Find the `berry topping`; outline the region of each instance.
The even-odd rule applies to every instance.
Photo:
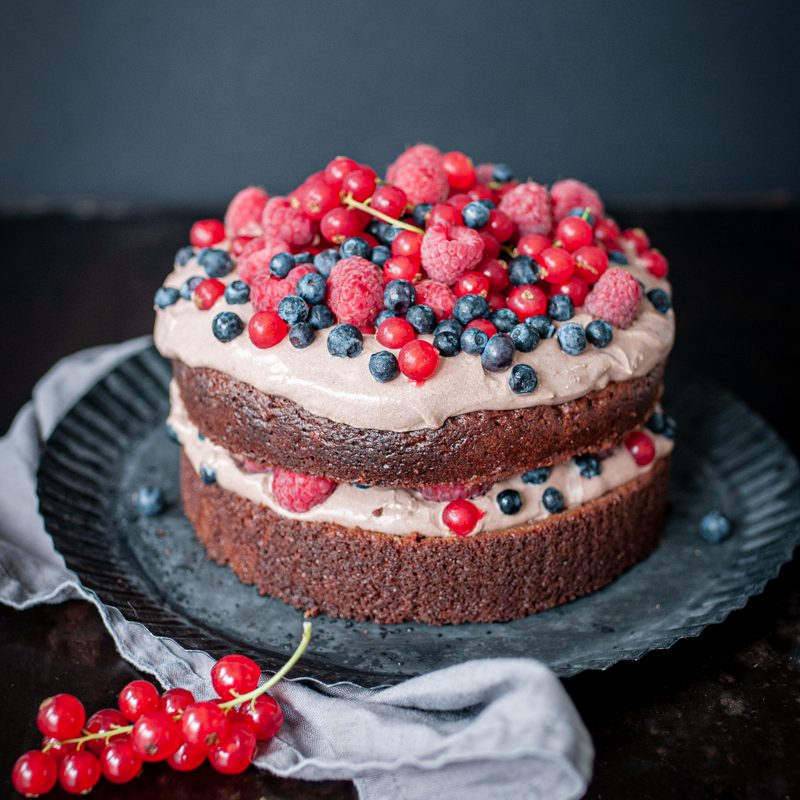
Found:
[[[357,162],[347,157],[339,156],[329,162],[324,171],[324,180],[338,191],[341,189],[343,181],[347,174],[359,167]]]
[[[453,315],[456,301],[456,297],[452,290],[444,283],[432,280],[423,280],[415,286],[417,302],[430,308],[439,322]]]
[[[362,166],[347,173],[342,182],[341,194],[350,196],[357,201],[364,201],[372,195],[375,189],[377,176],[375,172],[371,168]]]
[[[667,260],[659,250],[656,249],[646,250],[646,251],[639,256],[640,260],[648,271],[657,278],[662,279],[667,276],[669,269]]]
[[[536,286],[526,285],[516,287],[508,296],[507,301],[508,308],[518,315],[518,319],[525,320],[530,317],[544,314],[547,307],[547,299],[543,291]]]
[[[643,255],[650,247],[650,241],[648,236],[642,228],[631,228],[623,231],[621,235],[621,240],[634,248],[638,256]]]
[[[489,285],[490,291],[497,292],[502,292],[510,283],[508,265],[504,261],[493,258],[486,258],[486,253],[484,253],[484,259],[478,267],[478,271],[485,275],[489,280]]]
[[[248,302],[250,297],[250,287],[244,282],[240,280],[235,280],[227,285],[224,293],[225,301],[231,305],[242,304]]]
[[[270,262],[273,256],[289,249],[288,243],[282,239],[259,237],[252,240],[243,250],[237,260],[237,270],[242,280],[252,284],[256,277],[270,274],[269,269]]]
[[[399,280],[395,279],[388,282],[384,288],[383,301],[385,308],[397,314],[404,314],[416,301],[416,291],[412,283],[407,280]]]
[[[497,330],[493,323],[489,320],[484,318],[477,318],[468,323],[466,327],[469,328],[477,328],[483,331],[490,338],[496,334]]]
[[[434,347],[438,350],[440,355],[444,357],[451,357],[457,355],[460,351],[460,337],[452,332],[444,331],[435,335],[433,341]]]
[[[530,235],[521,237],[517,246],[517,251],[521,254],[527,255],[535,259],[540,253],[551,246],[552,242],[547,236],[538,234],[532,234]]]
[[[589,291],[589,286],[583,279],[574,274],[566,282],[559,284],[551,284],[551,293],[563,295],[569,297],[575,307],[582,306]]]
[[[574,305],[572,300],[567,295],[561,294],[555,294],[548,299],[547,310],[548,315],[553,319],[559,321],[566,321],[570,319],[574,316]]]
[[[172,287],[160,287],[156,292],[154,298],[154,304],[157,308],[162,309],[166,308],[176,303],[181,296],[180,291]]]
[[[453,317],[463,325],[467,325],[474,319],[489,317],[490,309],[487,300],[479,295],[464,295],[456,300],[453,310]]]
[[[713,544],[717,544],[729,538],[732,532],[732,526],[731,522],[725,515],[718,511],[714,510],[707,513],[701,518],[699,525],[699,531],[702,538],[708,543]]]
[[[618,267],[612,267],[601,276],[587,296],[585,303],[585,308],[596,317],[604,319],[616,327],[624,329],[630,326],[638,314],[642,298],[642,288],[638,281],[627,271]]]
[[[503,333],[498,333],[490,337],[481,355],[481,364],[486,371],[493,372],[500,372],[509,369],[513,361],[515,350],[514,343],[510,335]]]
[[[164,506],[164,497],[161,488],[157,486],[147,485],[143,485],[138,488],[135,494],[135,502],[139,513],[143,516],[148,517],[157,516],[162,513]]]
[[[293,256],[287,252],[282,252],[274,255],[269,262],[269,272],[275,277],[281,279],[286,278],[291,270],[295,267],[295,261]]]
[[[513,170],[506,164],[500,163],[492,166],[491,175],[491,181],[498,183],[507,183],[513,179]]]
[[[562,511],[565,507],[565,502],[562,493],[557,489],[553,487],[549,487],[543,491],[541,500],[542,504],[547,511],[552,514]]]
[[[397,232],[391,242],[392,256],[403,256],[409,258],[414,262],[419,263],[421,257],[422,235],[412,231],[402,230]],[[398,230],[396,229],[390,227],[390,230]]]
[[[197,262],[206,272],[210,278],[220,278],[225,276],[233,270],[233,261],[228,253],[224,250],[211,248],[205,248],[200,250],[197,256]]]
[[[591,246],[593,239],[593,233],[592,226],[585,220],[580,217],[570,216],[565,216],[558,224],[556,228],[555,238],[571,253],[581,248]]]
[[[203,280],[195,287],[194,294],[194,304],[201,310],[209,310],[225,292],[225,285],[220,281],[213,278]]]
[[[498,507],[503,514],[510,515],[516,514],[521,510],[523,503],[519,492],[511,489],[507,489],[498,494],[496,500]]]
[[[319,304],[311,307],[308,319],[308,324],[315,330],[321,330],[325,328],[330,327],[335,324],[335,318],[327,305]]]
[[[292,293],[292,285],[288,279],[279,279],[270,277],[268,273],[257,276],[251,285],[251,297],[253,305],[257,311],[277,311],[282,299]]]
[[[295,349],[302,349],[309,346],[315,340],[315,329],[306,321],[301,321],[291,326],[289,330],[288,337],[290,342]]]
[[[483,242],[477,232],[463,226],[451,226],[441,223],[437,223],[428,228],[423,237],[420,252],[423,265],[428,275],[435,280],[448,284],[454,283],[458,277],[477,266],[481,259],[483,251]]]
[[[507,214],[497,209],[491,209],[487,230],[498,242],[504,243],[511,239],[515,232],[515,224]]]
[[[191,227],[190,232],[190,241],[193,247],[198,248],[203,248],[210,247],[224,240],[226,235],[224,226],[221,221],[214,219],[197,220]]]
[[[438,363],[439,355],[435,347],[427,341],[416,339],[402,346],[398,356],[398,363],[400,371],[409,379],[418,383],[426,381],[435,371]]]
[[[502,308],[492,313],[491,320],[498,331],[510,333],[519,323],[519,319],[515,313],[510,309],[506,308]]]
[[[341,244],[346,238],[357,235],[363,230],[364,222],[357,212],[351,209],[342,206],[334,208],[325,214],[320,223],[320,231],[323,237],[334,244]]]
[[[518,255],[512,259],[508,264],[508,279],[513,286],[530,285],[537,283],[539,270],[538,266],[531,256],[525,255]]]
[[[655,445],[652,437],[642,431],[634,431],[625,438],[624,443],[634,459],[639,466],[645,466],[651,463],[654,459],[656,455]]]
[[[545,187],[533,182],[526,182],[513,188],[502,197],[498,209],[508,216],[517,226],[522,236],[526,236],[530,234],[547,234],[550,230],[552,222],[552,217],[550,197]]]
[[[293,472],[280,468],[275,468],[273,475],[272,492],[275,501],[284,509],[298,513],[304,513],[325,500],[336,488],[336,483],[324,477],[312,476]]]
[[[417,333],[431,333],[435,328],[437,321],[436,317],[432,309],[425,305],[419,304],[410,308],[406,314],[405,318]]]
[[[608,256],[601,248],[593,246],[585,246],[574,252],[573,257],[574,266],[576,275],[590,285],[596,282],[599,278],[608,268]]]
[[[549,317],[545,314],[538,314],[525,319],[525,324],[531,327],[538,333],[540,337],[545,339],[552,338],[555,334],[556,329]]]
[[[545,483],[548,479],[551,473],[552,469],[551,467],[538,467],[530,470],[524,473],[521,477],[524,483],[537,485]]]
[[[434,204],[443,201],[447,198],[449,190],[448,177],[439,165],[429,161],[411,160],[405,160],[399,163],[403,157],[398,160],[396,168],[387,174],[389,181],[401,189],[405,194],[409,203],[416,205],[422,203]]]
[[[241,318],[233,312],[229,311],[225,311],[218,314],[213,318],[212,325],[212,331],[214,336],[221,342],[228,342],[239,336],[244,331],[244,324]]]
[[[440,164],[447,177],[448,182],[453,189],[463,191],[470,189],[476,183],[476,175],[472,160],[462,152],[454,151],[441,155]]]
[[[314,235],[314,222],[298,208],[294,207],[289,199],[282,197],[272,197],[266,202],[262,217],[262,225],[265,236],[284,240],[294,247],[301,247],[309,243]]]
[[[372,325],[383,307],[384,291],[384,282],[380,269],[371,262],[359,257],[352,257],[340,261],[332,268],[328,281],[329,306],[336,316],[339,322],[348,323],[359,327]]]
[[[217,478],[215,469],[209,465],[201,464],[199,471],[199,477],[204,484],[209,485],[216,483]]]
[[[302,211],[313,220],[320,220],[330,211],[339,205],[339,192],[332,186],[319,177],[307,182],[302,192],[301,203]]]
[[[278,314],[287,324],[292,325],[296,323],[305,321],[308,317],[309,307],[306,302],[296,295],[288,295],[280,301],[278,309]]]
[[[662,289],[656,288],[647,292],[647,298],[658,312],[665,314],[671,309],[671,300],[667,292]]]
[[[519,394],[527,394],[533,392],[536,388],[538,384],[538,377],[534,369],[528,365],[522,364],[517,364],[512,369],[509,378],[509,386],[514,393]]]
[[[351,324],[338,324],[329,333],[327,339],[327,347],[330,354],[337,357],[348,358],[353,358],[358,356],[362,352],[363,344],[363,337],[358,328]]]
[[[274,346],[284,339],[288,332],[288,326],[276,311],[259,311],[250,318],[248,325],[248,333],[251,341],[256,348],[264,349]]]
[[[184,267],[194,255],[194,248],[191,246],[184,246],[178,250],[174,258],[174,263],[176,267]]]
[[[596,347],[601,349],[609,345],[613,338],[613,331],[612,327],[607,321],[600,319],[595,319],[586,326],[585,331],[587,341]]]
[[[400,187],[384,184],[376,189],[372,195],[370,207],[388,216],[399,220],[405,212],[408,202],[406,194]],[[415,208],[425,208],[419,205]],[[424,222],[419,226],[424,228]]]
[[[488,224],[490,220],[490,209],[486,207],[483,203],[474,201],[468,203],[462,208],[461,215],[464,225],[470,228],[475,229],[482,228]]]
[[[458,483],[456,484],[439,484],[424,486],[419,489],[420,494],[427,500],[438,502],[448,502],[458,500],[468,500],[485,494],[491,487],[491,483],[482,483],[466,484]]]
[[[467,294],[475,294],[487,298],[491,284],[489,278],[481,272],[471,271],[460,276],[457,280],[454,287],[454,292],[457,298]]]
[[[323,302],[327,293],[327,281],[322,275],[316,272],[312,272],[302,276],[297,283],[296,288],[297,295],[310,305],[314,305]]]
[[[530,352],[537,347],[541,338],[539,334],[532,326],[522,323],[518,323],[510,330],[509,334],[516,349],[521,352]]]
[[[488,336],[483,330],[473,327],[463,331],[460,338],[461,349],[466,353],[472,355],[478,355],[482,354],[489,340]]]
[[[585,183],[572,179],[566,179],[552,184],[550,192],[553,208],[553,213],[556,220],[560,220],[568,215],[574,208],[588,208],[595,217],[602,217],[604,213],[604,206],[597,192]]]
[[[578,469],[581,476],[587,478],[595,477],[601,474],[602,470],[602,466],[600,460],[597,456],[590,454],[576,456],[573,460]]]
[[[224,221],[227,234],[229,238],[244,236],[249,237],[255,237],[261,235],[262,231],[261,223],[265,206],[269,196],[264,190],[258,187],[248,187],[235,194],[226,211]]]
[[[369,370],[371,375],[379,382],[384,383],[394,380],[398,376],[400,372],[397,359],[394,355],[388,351],[380,351],[371,355],[369,359]]]
[[[568,280],[572,275],[574,271],[574,261],[571,255],[562,248],[550,247],[540,252],[536,259],[540,269],[540,277],[549,283],[554,284],[561,284]]]
[[[202,276],[196,275],[189,278],[181,285],[180,292],[181,299],[192,300],[193,298],[195,288],[205,279]]]
[[[560,346],[563,351],[569,355],[575,356],[580,354],[586,349],[587,341],[583,327],[577,323],[569,322],[558,328],[556,335]]]
[[[340,246],[340,255],[343,259],[355,256],[367,259],[370,258],[372,248],[365,239],[359,236],[354,236],[344,239]]]
[[[330,248],[320,252],[313,257],[313,265],[320,274],[327,278],[331,270],[340,258],[337,248]]]
[[[465,536],[474,531],[476,527],[485,514],[476,506],[468,500],[464,499],[450,501],[442,512],[442,521],[452,532],[458,536]]]
[[[372,253],[370,259],[374,263],[380,267],[384,266],[387,261],[391,258],[391,248],[385,245],[377,245],[372,249]]]
[[[376,338],[379,343],[385,347],[392,349],[400,349],[402,346],[416,338],[416,334],[411,324],[406,320],[400,317],[391,317],[382,321],[379,325],[376,332]]]

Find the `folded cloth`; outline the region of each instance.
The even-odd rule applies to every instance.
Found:
[[[275,774],[312,780],[353,779],[361,800],[397,800],[497,798],[578,798],[584,794],[591,774],[593,750],[589,734],[559,681],[547,667],[533,659],[489,659],[471,661],[414,678],[392,687],[367,689],[348,683],[284,680],[272,690],[285,711],[285,725],[254,763]],[[116,363],[150,344],[149,336],[120,344],[82,351],[59,362],[35,387],[32,400],[21,410],[0,445],[0,601],[17,609],[79,597],[95,604],[122,657],[167,687],[183,685],[202,698],[211,696],[209,673],[214,661],[204,653],[187,651],[174,641],[154,637],[142,624],[126,621],[116,609],[108,608],[66,568],[37,512],[36,473],[41,447],[63,414],[98,379]]]

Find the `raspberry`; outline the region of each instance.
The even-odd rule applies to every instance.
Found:
[[[292,292],[295,293],[300,279],[305,275],[317,272],[317,271],[311,264],[301,264],[291,270],[285,279],[287,283],[290,287]]]
[[[336,489],[336,484],[325,477],[317,477],[293,472],[280,468],[275,468],[272,483],[272,493],[275,500],[282,508],[298,513],[306,512],[326,499]]]
[[[427,162],[412,162],[401,163],[394,172],[392,183],[404,191],[410,204],[415,205],[422,203],[435,204],[446,199],[449,192],[449,186],[447,176],[438,164]]]
[[[422,239],[421,254],[422,263],[428,275],[435,280],[451,285],[464,273],[472,269],[480,263],[483,253],[483,241],[477,232],[464,226],[449,226],[443,222],[429,227]]]
[[[415,286],[417,297],[417,302],[432,309],[438,322],[451,317],[455,306],[456,297],[452,290],[445,284],[434,280],[423,280]]]
[[[589,208],[594,215],[599,218],[604,215],[604,205],[597,192],[585,183],[572,179],[567,179],[553,183],[550,193],[554,217],[558,221],[565,217],[573,208]]]
[[[247,187],[236,194],[231,201],[225,214],[224,222],[228,237],[232,238],[240,236],[259,236],[262,232],[261,222],[265,205],[269,197],[266,191],[258,187]]]
[[[479,185],[487,185],[493,181],[493,175],[495,164],[493,163],[482,163],[477,165],[475,169],[476,173],[476,178]]]
[[[585,301],[585,308],[596,317],[604,319],[619,328],[628,328],[637,316],[643,293],[640,283],[627,271],[618,267],[612,267],[605,272],[595,284]]]
[[[340,260],[333,268],[328,279],[328,304],[340,323],[348,323],[359,327],[372,326],[378,314],[383,307],[384,282],[382,273],[376,265],[366,259],[356,256]]]
[[[456,500],[466,500],[483,495],[491,488],[492,483],[484,483],[468,484],[458,483],[456,484],[441,484],[426,486],[419,489],[420,494],[427,500],[439,502],[448,502]]]
[[[288,279],[279,279],[272,277],[268,271],[259,274],[252,280],[250,299],[256,311],[277,311],[280,301],[293,292],[293,288]]]
[[[499,209],[516,223],[522,236],[533,234],[547,234],[550,230],[552,223],[551,200],[546,188],[534,182],[527,182],[517,186],[503,196],[499,204]]]
[[[237,260],[237,269],[241,279],[250,284],[261,274],[269,275],[269,263],[272,257],[282,252],[287,252],[290,248],[288,243],[281,239],[260,236],[251,240],[242,250]]]
[[[314,222],[302,212],[299,208],[293,207],[292,202],[284,197],[272,197],[266,202],[262,218],[262,224],[265,235],[283,239],[295,247],[301,247],[309,243],[314,238]]]
[[[441,152],[434,146],[428,144],[420,143],[405,150],[387,169],[387,181],[390,183],[396,183],[396,175],[399,168],[404,165],[414,163],[434,166],[438,166],[441,158]]]

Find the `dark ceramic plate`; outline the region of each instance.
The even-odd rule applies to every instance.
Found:
[[[315,621],[311,651],[301,662],[302,675],[328,682],[346,680],[370,687],[391,682],[475,657],[534,656],[562,676],[608,667],[621,660],[637,659],[650,650],[668,648],[680,638],[697,635],[706,625],[719,622],[764,588],[800,542],[800,487],[797,464],[776,434],[755,414],[715,383],[672,369],[666,406],[679,419],[680,431],[673,462],[672,510],[660,549],[607,588],[571,603],[512,623],[435,627],[413,624],[383,626],[321,617]],[[170,366],[149,348],[118,365],[77,403],[50,437],[39,470],[40,510],[59,550],[85,586],[129,620],[145,624],[152,633],[217,656],[233,650],[249,653],[268,667],[282,661],[298,640],[303,613],[241,584],[229,570],[207,560],[179,506],[178,448],[164,433]],[[157,519],[138,518],[130,500],[136,486],[153,482],[163,487],[170,507]],[[720,509],[735,521],[735,535],[720,545],[708,545],[697,535],[697,520],[709,509]]]

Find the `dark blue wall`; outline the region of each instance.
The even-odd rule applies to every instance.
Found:
[[[517,2],[476,0],[411,2],[292,0],[65,2],[4,2],[0,40],[0,103],[2,107],[0,201],[81,196],[195,204],[220,202],[245,183],[260,182],[275,192],[285,190],[334,155],[346,153],[381,168],[405,145],[422,139],[487,160],[502,160],[544,182],[569,174],[586,178],[614,200],[658,196],[679,199],[785,190],[800,194],[798,97],[800,12],[799,2]]]

